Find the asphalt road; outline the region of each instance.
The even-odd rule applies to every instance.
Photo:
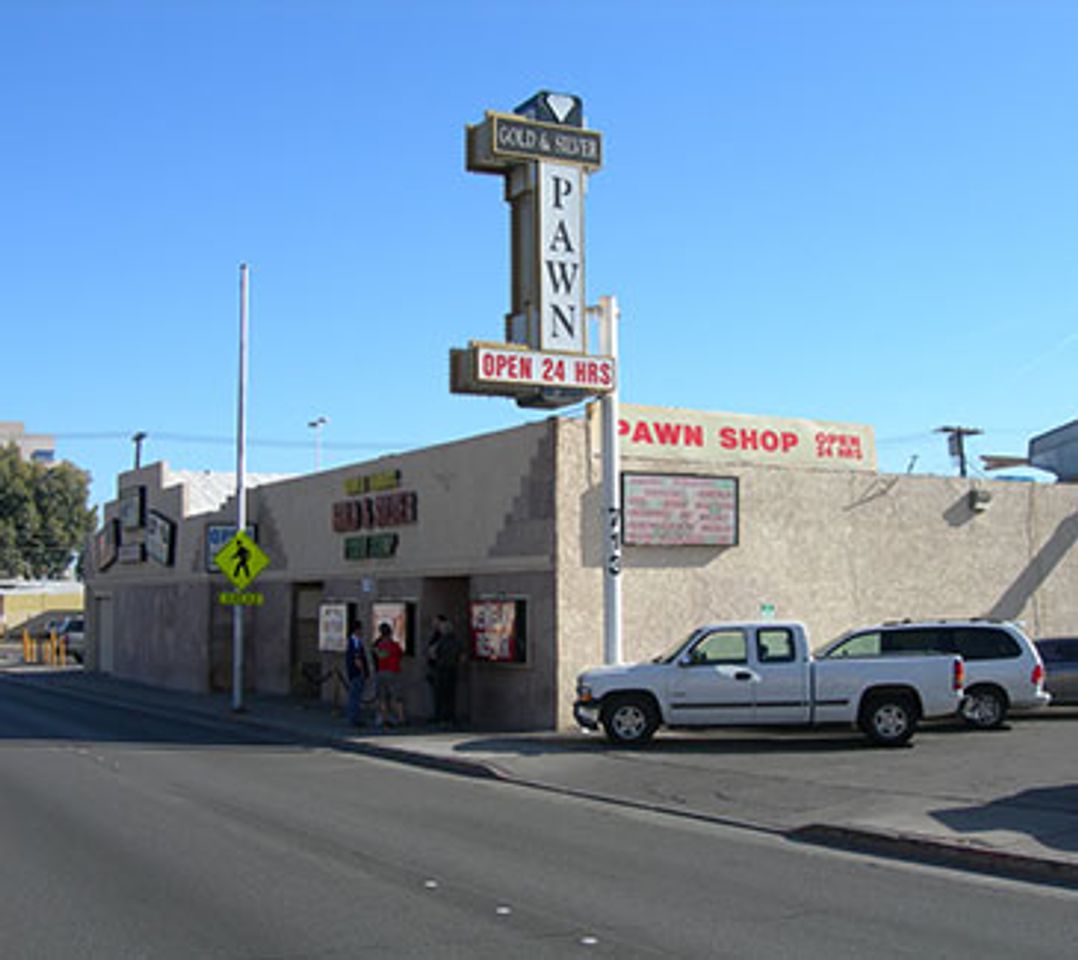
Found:
[[[1058,957],[1072,955],[1078,915],[1078,894],[813,848],[763,834],[387,763],[207,719],[171,720],[8,682],[0,675],[0,954],[6,958],[341,958],[345,957],[446,958],[606,956],[747,958]]]

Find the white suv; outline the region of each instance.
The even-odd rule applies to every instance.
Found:
[[[1029,710],[1047,706],[1052,697],[1044,689],[1045,669],[1035,645],[1018,626],[1009,621],[970,619],[966,620],[896,621],[849,632],[820,651],[818,656],[825,658],[932,653],[961,654],[966,664],[965,694],[958,713],[969,725],[983,730],[1001,726],[1010,710]]]

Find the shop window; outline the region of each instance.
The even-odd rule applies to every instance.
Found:
[[[479,599],[471,602],[470,611],[471,654],[473,659],[492,662],[511,663],[523,663],[527,661],[527,615],[526,602],[522,599],[506,599],[489,600]]]

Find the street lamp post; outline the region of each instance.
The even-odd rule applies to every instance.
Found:
[[[143,431],[138,431],[131,438],[134,444],[134,469],[139,470],[141,466],[142,445],[144,441],[148,436],[147,432]]]
[[[315,472],[319,471],[321,467],[321,438],[322,428],[329,422],[327,417],[323,416],[320,416],[308,422],[308,427],[314,430],[315,438]]]

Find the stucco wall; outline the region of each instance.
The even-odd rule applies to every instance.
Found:
[[[135,679],[151,685],[200,692],[206,689],[208,654],[207,635],[213,599],[205,584],[186,583],[135,585],[112,594],[114,630],[114,671],[116,675]]]

